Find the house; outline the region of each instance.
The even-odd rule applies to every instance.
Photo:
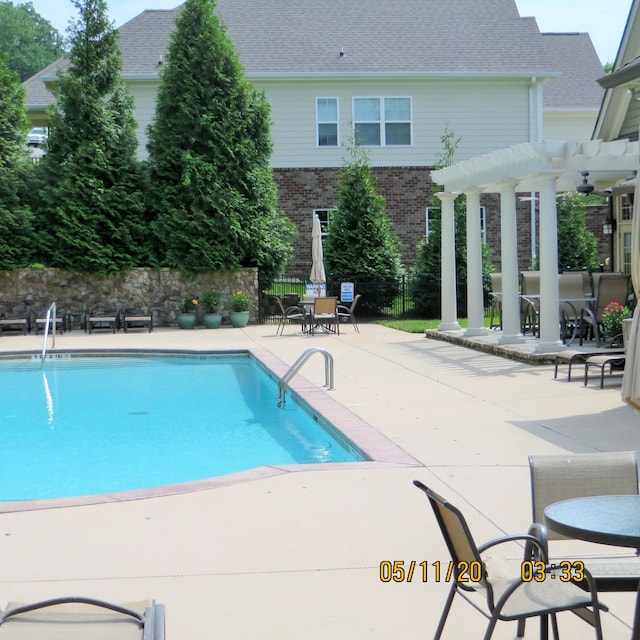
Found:
[[[640,2],[633,0],[614,65],[611,73],[600,78],[598,82],[606,90],[600,111],[595,125],[593,137],[610,141],[624,139],[637,140],[640,121]],[[611,237],[612,270],[631,274],[631,231],[633,212],[633,197],[636,184],[637,170],[624,179],[611,186],[611,217],[606,222],[606,228]]]
[[[585,138],[590,136],[603,92],[594,80],[602,75],[602,68],[588,34],[541,34],[534,18],[521,17],[513,0],[379,0],[367,6],[353,0],[338,3],[326,0],[218,0],[217,7],[250,81],[265,92],[272,109],[274,150],[272,164],[279,190],[280,205],[300,230],[288,274],[307,275],[311,262],[310,234],[314,210],[326,225],[336,204],[336,175],[346,156],[345,146],[355,134],[367,153],[401,244],[404,264],[413,264],[417,243],[425,236],[433,185],[429,175],[443,149],[441,138],[447,126],[460,139],[455,158],[463,160],[516,144],[550,138]],[[124,79],[135,99],[140,158],[145,157],[146,129],[153,117],[155,96],[179,7],[169,11],[145,11],[119,29]],[[55,99],[49,90],[65,60],[57,61],[25,82],[27,108],[34,124],[46,124],[46,106]],[[494,202],[490,196],[483,200],[483,235],[500,259],[500,231]],[[528,265],[535,242],[522,234],[521,260]],[[529,205],[522,205],[521,226],[528,226]]]

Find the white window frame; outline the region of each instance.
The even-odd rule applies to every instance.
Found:
[[[333,149],[340,146],[339,114],[339,99],[336,97],[317,97],[315,102],[316,106],[316,146],[321,149],[326,148]],[[336,116],[335,120],[320,120],[319,103],[322,100],[330,101],[331,100],[335,101],[336,111]],[[321,138],[320,133],[320,125],[324,125],[328,124],[335,125],[336,129],[336,145],[322,144],[320,142]]]
[[[487,211],[486,206],[480,206],[480,213],[481,237],[483,244],[487,244]],[[426,237],[428,238],[430,233],[429,224],[430,210],[440,212],[440,207],[425,207],[425,223]]]
[[[356,96],[352,98],[352,111],[353,133],[354,139],[359,146],[376,148],[379,147],[409,147],[413,146],[413,109],[412,98],[409,96]],[[409,104],[409,120],[386,120],[385,113],[385,100],[397,99],[408,100]],[[356,102],[359,100],[377,100],[379,104],[379,120],[374,121],[356,120]],[[409,142],[405,144],[391,144],[386,141],[386,124],[409,124]],[[357,142],[357,128],[359,123],[364,124],[376,124],[379,126],[380,140],[380,144],[361,144]]]
[[[331,213],[338,210],[334,207],[329,207],[325,208],[319,208],[313,210],[313,215],[318,215],[321,224],[322,234],[323,238],[329,235],[328,229],[331,221]]]

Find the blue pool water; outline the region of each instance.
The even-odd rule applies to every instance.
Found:
[[[366,459],[356,448],[330,428],[325,429],[290,396],[283,410],[277,407],[277,384],[249,357],[200,358],[186,357],[74,357],[46,361],[44,368],[40,361],[18,360],[0,361],[0,501],[27,500],[115,492],[197,480],[241,471],[264,465],[337,462]]]

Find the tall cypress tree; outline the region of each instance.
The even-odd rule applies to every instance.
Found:
[[[22,170],[26,170],[25,134],[30,126],[26,114],[24,102],[26,96],[18,75],[8,69],[5,55],[0,54],[0,271],[26,266],[31,258],[33,243],[33,223],[31,211],[22,201],[19,192]]]
[[[40,209],[40,220],[48,238],[45,260],[53,266],[79,271],[104,273],[125,270],[146,261],[148,236],[143,195],[141,189],[142,172],[135,156],[137,144],[132,98],[125,88],[120,76],[122,62],[115,29],[107,17],[105,0],[73,0],[80,16],[69,27],[70,65],[67,71],[59,75],[56,104],[50,111],[50,133],[48,141],[48,152],[41,161],[44,182]]]
[[[324,255],[329,278],[335,281],[355,281],[358,292],[362,294],[361,306],[372,311],[379,311],[393,302],[400,289],[399,278],[402,274],[399,242],[386,211],[386,201],[376,190],[376,184],[365,152],[357,147],[350,147],[350,157],[339,171],[338,208],[331,218],[329,233],[324,243]]]
[[[187,0],[182,8],[170,46],[157,101],[155,119],[149,129],[149,152],[151,195],[150,205],[157,217],[154,227],[158,237],[163,264],[190,272],[237,269],[242,266],[258,266],[263,277],[269,278],[278,274],[291,256],[293,226],[277,207],[276,185],[269,164],[271,152],[270,125],[270,109],[265,97],[244,79],[242,66],[211,0]]]

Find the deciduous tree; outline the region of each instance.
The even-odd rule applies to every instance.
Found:
[[[7,66],[18,74],[22,82],[33,75],[61,56],[63,52],[63,38],[58,31],[54,29],[50,23],[37,13],[30,2],[15,5],[11,2],[1,1],[0,6],[0,51],[8,55]]]

